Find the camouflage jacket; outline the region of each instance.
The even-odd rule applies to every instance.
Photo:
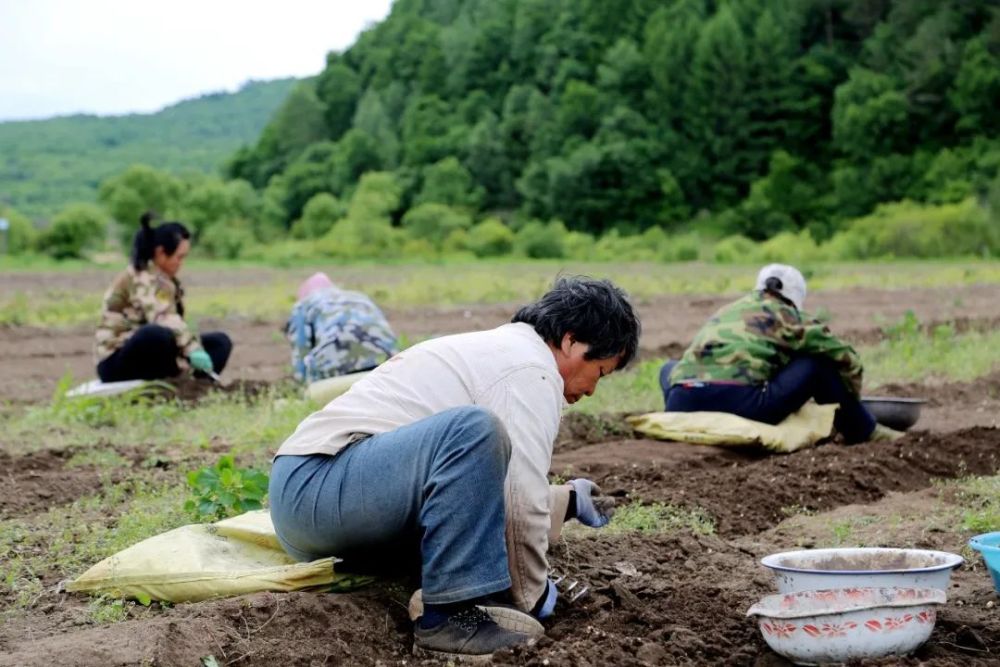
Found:
[[[852,347],[835,337],[824,324],[807,316],[775,296],[756,291],[717,311],[701,329],[670,375],[671,385],[691,381],[732,381],[749,384],[766,383],[796,355],[824,356],[834,362],[847,387],[856,395],[860,394],[863,370],[859,356]]]
[[[364,294],[332,288],[315,291],[295,304],[285,329],[287,338],[292,347],[292,365],[295,376],[299,381],[308,382],[370,369],[376,367],[398,351],[396,337],[380,309]]]
[[[186,368],[186,357],[201,346],[199,341],[188,328],[181,314],[183,310],[183,291],[178,281],[153,268],[137,271],[131,266],[116,277],[104,297],[100,324],[97,329],[95,355],[98,362],[102,361],[122,346],[129,337],[142,325],[155,324],[172,330],[175,334],[179,352],[178,363],[181,368]]]

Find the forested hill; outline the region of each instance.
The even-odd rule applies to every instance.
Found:
[[[291,78],[247,83],[236,93],[215,93],[180,102],[156,113],[109,116],[76,115],[36,121],[0,122],[0,204],[7,204],[32,217],[49,217],[70,202],[95,200],[98,186],[103,179],[135,163],[144,163],[178,175],[191,170],[218,173],[226,159],[240,146],[254,140],[298,80]]]
[[[419,203],[434,202],[478,213],[501,211],[505,220],[560,219],[572,230],[601,234],[614,227],[628,233],[658,225],[668,231],[690,225],[762,239],[784,230],[809,229],[817,240],[829,237],[842,221],[867,214],[880,202],[908,199],[931,203],[959,202],[984,191],[1000,165],[1000,9],[990,0],[397,0],[388,18],[367,31],[343,54],[333,54],[315,82],[297,87],[255,144],[235,154],[228,175],[248,180],[263,191],[271,213],[290,226],[317,193],[347,201],[364,171],[391,171],[401,192],[394,220]]]

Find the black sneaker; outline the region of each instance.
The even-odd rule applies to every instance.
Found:
[[[513,605],[484,601],[476,605],[488,613],[494,622],[504,629],[528,635],[531,639],[536,639],[545,633],[545,628],[534,616],[517,608]]]
[[[414,631],[415,642],[414,647],[414,654],[428,654],[432,657],[470,661],[487,661],[494,651],[533,643],[533,639],[527,634],[507,630],[501,627],[481,608],[472,606],[447,617],[446,621],[435,627],[427,629],[421,627],[418,623]]]
[[[545,628],[536,618],[529,613],[520,610],[508,601],[497,596],[491,595],[476,599],[475,605],[487,612],[494,622],[504,629],[528,635],[531,639],[536,639],[545,633]],[[423,613],[422,589],[417,589],[412,595],[408,604],[408,611],[411,621],[418,623]]]

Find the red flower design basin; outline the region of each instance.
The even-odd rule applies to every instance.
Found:
[[[747,616],[757,616],[760,629],[767,644],[777,653],[799,665],[814,665],[909,654],[925,642],[932,632],[936,619],[936,606],[946,602],[944,590],[928,588],[875,588],[869,587],[817,590],[767,596],[751,607]]]

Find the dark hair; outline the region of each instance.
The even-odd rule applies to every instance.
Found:
[[[765,279],[764,288],[762,291],[775,297],[781,301],[798,309],[795,305],[782,291],[784,286],[782,280],[774,275]]]
[[[156,216],[152,211],[147,211],[140,218],[140,228],[134,235],[131,258],[133,267],[137,270],[143,270],[147,268],[149,261],[153,258],[156,247],[162,247],[168,256],[173,255],[183,239],[190,239],[190,232],[181,222],[164,222],[153,228],[151,223]]]
[[[552,288],[536,302],[522,307],[514,316],[511,322],[522,322],[532,325],[536,332],[549,344],[559,346],[568,332],[575,341],[591,346],[584,358],[589,360],[610,358],[620,355],[619,369],[627,365],[636,355],[641,326],[625,293],[608,280],[598,280],[583,276],[558,277]]]
[[[783,283],[780,278],[773,276],[766,278],[764,287],[766,291],[769,291],[780,295],[783,287]]]

